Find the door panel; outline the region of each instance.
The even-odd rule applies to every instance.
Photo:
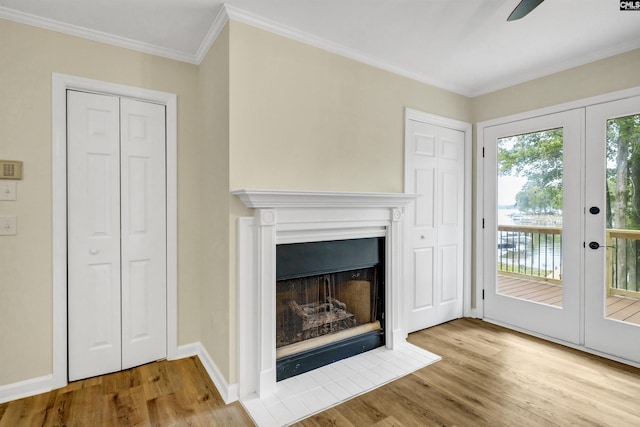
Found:
[[[119,173],[119,102],[117,97],[96,96],[78,92],[69,92],[68,97],[68,224],[68,279],[69,379],[73,380],[120,370],[121,364],[120,317],[120,213],[118,181]]]
[[[123,369],[166,357],[166,254],[165,145],[164,106],[126,99],[121,99],[122,146],[121,150],[122,202],[122,320]]]
[[[434,186],[435,178],[435,171],[432,167],[431,169],[419,169],[415,171],[415,181],[414,188],[416,189],[416,193],[422,195],[416,202],[415,209],[415,225],[422,228],[423,226],[427,232],[434,227],[435,209],[435,204],[429,202],[434,199],[435,190]]]
[[[459,276],[458,272],[461,267],[457,262],[457,254],[459,250],[458,245],[454,245],[450,246],[441,246],[440,251],[440,257],[442,277],[441,284],[442,288],[441,293],[441,303],[448,303],[456,300],[458,291],[458,286],[459,282],[458,277]]]
[[[573,110],[565,112],[484,128],[485,157],[484,257],[485,273],[485,316],[490,319],[551,337],[575,343],[580,342],[580,306],[582,201],[580,191],[581,150],[583,110]],[[502,200],[508,184],[517,181],[513,176],[505,185],[498,178],[510,161],[517,165],[510,168],[527,177],[513,192],[520,195],[506,203]],[[513,214],[524,216],[530,211],[530,222],[505,225],[503,209],[515,205]],[[556,214],[561,216],[561,224],[549,224],[541,213],[552,207],[558,208],[552,197],[561,198],[561,203]],[[556,259],[555,251],[559,251],[562,262],[557,272],[549,259]],[[555,152],[555,158],[544,158],[550,146]],[[557,293],[561,298],[553,300],[554,295],[546,295],[550,291]],[[521,150],[511,149],[519,144],[526,148]],[[549,191],[551,187],[559,185],[559,191]],[[537,162],[528,158],[536,153]],[[557,175],[547,173],[550,169],[557,171]],[[558,134],[561,146],[557,147]],[[532,268],[534,261],[538,268]]]
[[[585,346],[612,355],[640,363],[640,294],[639,290],[640,252],[640,199],[637,195],[637,185],[640,178],[639,158],[640,154],[640,96],[587,107],[587,119],[586,186],[587,190],[586,201],[585,298]]]
[[[463,256],[464,154],[464,132],[412,120],[407,123],[406,151],[406,191],[421,195],[407,210],[409,252],[407,270],[408,295],[409,325],[409,332],[432,326],[462,316],[463,269]]]
[[[414,249],[414,254],[415,282],[421,284],[428,284],[434,282],[433,255],[433,248]],[[413,309],[416,310],[429,308],[433,306],[433,301],[434,293],[431,286],[414,286],[414,298]]]

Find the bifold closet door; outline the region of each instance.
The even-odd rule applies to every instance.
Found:
[[[68,325],[69,381],[117,371],[166,357],[166,251],[165,118],[164,106],[111,96],[69,91],[67,105],[68,165]]]

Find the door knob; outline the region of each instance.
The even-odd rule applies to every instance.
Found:
[[[598,242],[592,241],[587,245],[592,249],[598,249],[602,247],[607,248],[613,248],[613,246],[610,246],[600,245]]]
[[[600,208],[596,207],[598,206],[594,206],[589,209],[589,212],[594,215],[598,214],[600,212]]]

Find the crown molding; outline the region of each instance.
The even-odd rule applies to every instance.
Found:
[[[347,58],[413,80],[468,97],[475,97],[540,78],[609,57],[640,48],[640,40],[630,40],[612,48],[604,49],[566,61],[562,61],[530,71],[524,71],[513,78],[503,79],[477,87],[471,87],[438,80],[424,74],[410,71],[362,52],[263,17],[228,4],[223,4],[198,48],[195,54],[159,46],[38,16],[0,6],[0,18],[36,27],[116,46],[178,61],[199,65],[229,20],[240,22]]]
[[[629,41],[619,44],[616,46],[599,50],[571,59],[554,63],[548,66],[535,69],[531,71],[525,71],[517,74],[517,77],[508,79],[502,79],[497,83],[490,83],[469,92],[466,96],[475,97],[483,95],[537,79],[546,77],[551,75],[557,73],[581,66],[640,48],[640,39],[630,39]]]
[[[310,34],[230,5],[223,4],[195,54],[162,47],[155,45],[46,18],[0,6],[0,18],[44,29],[120,47],[179,61],[199,65],[229,20],[233,20],[340,55],[347,58],[405,77],[446,90],[464,95],[469,89],[453,86],[444,82],[434,80],[420,74],[411,72],[392,65],[379,59],[371,57],[356,50]]]
[[[200,64],[204,59],[209,50],[213,45],[229,20],[229,15],[227,10],[228,6],[223,4],[204,38],[201,43],[195,55],[195,60],[197,64]]]
[[[415,73],[393,65],[381,59],[366,54],[359,51],[286,25],[268,19],[239,8],[225,4],[224,6],[229,19],[249,25],[305,44],[325,50],[356,61],[371,66],[436,87],[463,95],[469,92],[469,88],[455,85],[445,82],[436,80],[428,76],[419,73]]]
[[[161,47],[151,44],[79,26],[41,17],[0,6],[0,18],[36,27],[57,32],[90,40],[149,54],[188,63],[197,64],[195,55],[190,54],[177,50]]]

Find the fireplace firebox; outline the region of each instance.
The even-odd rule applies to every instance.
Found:
[[[286,244],[276,245],[276,376],[279,381],[372,349],[385,344],[384,323],[384,259],[385,249],[384,238],[363,238],[357,239]]]

